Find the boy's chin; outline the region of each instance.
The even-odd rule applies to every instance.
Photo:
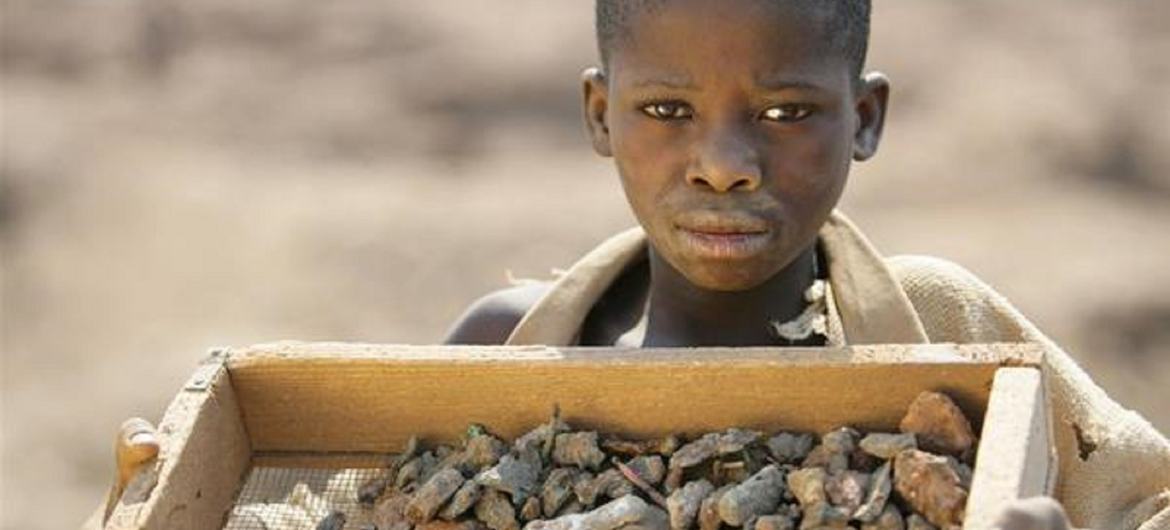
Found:
[[[692,267],[682,271],[684,277],[692,284],[699,288],[712,291],[729,292],[746,291],[757,287],[765,282],[769,276],[763,273],[755,274],[741,266],[738,267],[734,264],[724,264],[720,266],[702,266]]]

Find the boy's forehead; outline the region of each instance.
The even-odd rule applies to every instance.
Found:
[[[822,10],[798,9],[792,3],[763,0],[674,0],[646,9],[629,19],[625,34],[611,51],[610,64],[614,74],[623,78],[622,85],[634,86],[652,83],[686,89],[701,84],[703,77],[736,71],[748,72],[758,86],[777,89],[795,85],[816,85],[825,67],[846,67],[848,61],[831,46]]]

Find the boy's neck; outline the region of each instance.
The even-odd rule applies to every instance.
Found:
[[[787,321],[799,315],[805,308],[804,292],[815,279],[814,266],[816,247],[814,243],[782,270],[762,284],[748,290],[727,292],[704,289],[693,284],[651,249],[649,253],[651,276],[646,326],[642,346],[649,347],[726,346],[776,346],[779,342],[770,330],[769,321]]]

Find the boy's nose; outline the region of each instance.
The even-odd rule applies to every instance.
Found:
[[[702,144],[686,175],[687,184],[701,188],[721,193],[733,191],[753,191],[759,187],[762,179],[759,156],[755,148],[743,133],[735,131],[723,131],[710,135]]]

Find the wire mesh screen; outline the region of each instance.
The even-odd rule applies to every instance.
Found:
[[[360,505],[357,500],[357,491],[360,486],[377,475],[381,470],[369,468],[327,469],[256,466],[250,472],[225,525],[225,530],[315,530],[319,522],[335,510],[346,514],[345,529],[374,528],[371,509]]]

